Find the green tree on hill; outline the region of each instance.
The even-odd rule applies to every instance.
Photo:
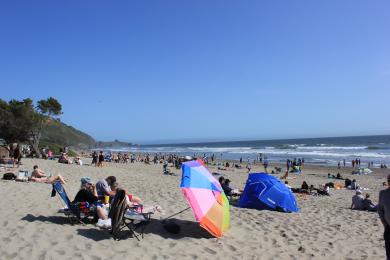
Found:
[[[7,143],[20,142],[27,142],[31,145],[34,152],[40,157],[39,145],[43,128],[52,117],[62,114],[62,105],[54,98],[51,97],[45,100],[39,100],[35,108],[32,99],[23,99],[22,101],[12,100],[7,103],[6,101],[0,99],[0,137],[4,139]]]
[[[37,108],[42,114],[47,116],[50,117],[57,116],[62,114],[62,106],[55,98],[51,97],[45,100],[41,100],[37,102]]]

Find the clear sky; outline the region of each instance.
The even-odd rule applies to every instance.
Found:
[[[98,0],[66,1],[22,1],[0,1],[0,98],[7,100],[29,97],[36,100],[53,96],[63,104],[62,121],[90,134],[97,140],[120,140],[145,143],[160,141],[221,140],[315,137],[376,134],[390,134],[390,0],[357,0],[345,1],[335,0],[281,1],[277,0],[233,1],[226,0],[216,1],[205,0],[183,1],[102,1]]]

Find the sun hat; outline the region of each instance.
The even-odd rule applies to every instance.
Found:
[[[91,184],[92,184],[92,179],[90,177],[86,176],[86,177],[81,178],[81,184],[88,184],[86,183]]]

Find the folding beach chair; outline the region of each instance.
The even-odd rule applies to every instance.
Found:
[[[129,208],[126,201],[126,194],[124,190],[117,190],[116,196],[115,196],[111,206],[109,214],[109,218],[111,218],[111,233],[115,240],[119,240],[119,237],[122,230],[127,228],[129,231],[131,236],[136,238],[140,242],[139,235],[143,239],[144,232],[146,225],[150,223],[152,213],[142,213],[142,204],[135,207]]]
[[[71,203],[71,202],[64,188],[61,183],[62,182],[56,182],[52,184],[53,188],[52,195],[50,196],[54,197],[57,192],[62,200],[62,203],[64,207],[64,208],[59,210],[59,212],[65,214],[63,215],[67,216],[71,224],[87,222],[92,216],[95,222],[97,219],[97,217],[95,213],[90,211],[89,209],[89,205],[87,202]]]

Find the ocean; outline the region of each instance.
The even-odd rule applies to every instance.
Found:
[[[390,135],[382,135],[380,136],[337,137],[325,138],[291,139],[277,140],[263,140],[241,141],[190,143],[177,144],[149,145],[139,146],[123,149],[114,149],[115,151],[130,152],[148,153],[152,154],[157,153],[173,153],[181,155],[198,156],[210,156],[213,154],[218,158],[239,160],[241,157],[245,163],[248,159],[252,162],[260,154],[272,162],[284,162],[288,159],[301,158],[305,158],[305,163],[323,165],[337,165],[338,161],[346,160],[347,165],[351,165],[352,160],[358,158],[365,163],[373,161],[375,166],[379,166],[383,163],[390,165]]]

